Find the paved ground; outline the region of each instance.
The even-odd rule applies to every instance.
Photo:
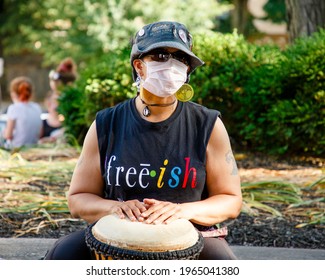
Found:
[[[231,246],[237,257],[241,260],[325,260],[325,250],[309,249],[274,248],[266,247]],[[44,256],[47,250],[55,241],[55,239],[29,238],[0,238],[0,259],[13,260],[39,260]]]

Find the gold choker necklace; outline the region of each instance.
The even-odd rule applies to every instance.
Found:
[[[151,115],[151,111],[150,111],[149,107],[167,107],[173,105],[177,101],[176,97],[175,100],[173,102],[164,104],[150,104],[146,103],[139,95],[139,97],[143,105],[145,105],[145,106],[142,113],[144,117],[149,117]]]

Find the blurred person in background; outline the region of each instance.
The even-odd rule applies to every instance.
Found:
[[[68,57],[68,58],[63,59],[55,70],[51,70],[49,74],[50,86],[51,90],[59,94],[62,87],[72,84],[77,78],[77,68],[76,64],[72,58]]]
[[[49,84],[51,89],[45,99],[45,107],[47,110],[47,118],[43,120],[43,126],[41,136],[39,143],[55,142],[63,137],[64,131],[62,124],[64,117],[58,113],[59,100],[58,100],[62,90],[65,86],[70,85],[77,79],[77,68],[76,64],[72,58],[68,57],[61,61],[55,70],[51,70],[49,74]]]
[[[37,144],[41,132],[42,124],[41,118],[42,108],[36,103],[31,101],[33,94],[33,85],[30,79],[24,76],[20,76],[12,80],[10,84],[10,95],[14,104],[9,105],[7,112],[7,122],[3,134],[3,136],[6,141],[6,148],[19,148],[23,146]]]
[[[47,115],[46,119],[43,120],[43,124],[41,133],[41,137],[39,141],[39,143],[50,143],[55,142],[63,137],[64,133],[64,129],[62,125],[64,118],[63,116],[59,114],[57,109],[58,107],[58,95],[57,93],[53,91],[49,91],[45,99],[44,103],[45,107],[47,110]]]

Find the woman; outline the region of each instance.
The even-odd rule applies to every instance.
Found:
[[[99,112],[89,130],[84,142],[83,149],[73,175],[68,195],[68,202],[72,215],[93,223],[105,215],[115,213],[122,219],[127,217],[132,221],[138,221],[150,224],[168,223],[180,218],[188,219],[200,230],[213,230],[214,225],[230,218],[235,218],[240,212],[242,202],[239,176],[227,133],[217,111],[208,109],[192,102],[180,102],[176,97],[180,91],[186,91],[186,86],[190,73],[203,63],[192,51],[192,41],[191,36],[185,26],[176,22],[157,22],[143,27],[136,35],[133,42],[131,54],[131,64],[133,68],[133,77],[139,85],[138,97]],[[46,259],[69,259],[90,258],[89,252],[85,244],[83,230],[59,240],[48,254]],[[232,259],[236,258],[223,238],[215,237],[205,239],[204,248],[199,259]]]
[[[60,94],[60,90],[65,86],[67,85],[71,85],[77,78],[77,68],[76,64],[72,58],[68,57],[67,57],[60,62],[56,69],[57,70],[51,70],[49,74],[49,82],[51,90],[57,93],[58,94]]]
[[[30,79],[22,76],[23,77],[18,77],[12,80],[10,84],[10,94],[13,100],[13,104],[8,107],[7,114],[7,123],[4,132],[4,137],[9,144],[7,146],[11,148],[18,148],[27,145],[37,144],[40,134],[42,125],[41,116],[42,111],[40,106],[36,103],[31,101],[33,90],[33,86]]]

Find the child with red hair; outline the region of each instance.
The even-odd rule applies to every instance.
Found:
[[[7,141],[9,148],[17,148],[27,145],[36,144],[39,138],[42,125],[41,115],[42,111],[40,106],[36,103],[31,101],[33,93],[33,84],[29,78],[22,76],[12,80],[10,84],[10,94],[12,98],[14,97],[13,103],[8,107],[7,116],[7,121],[3,136]]]

